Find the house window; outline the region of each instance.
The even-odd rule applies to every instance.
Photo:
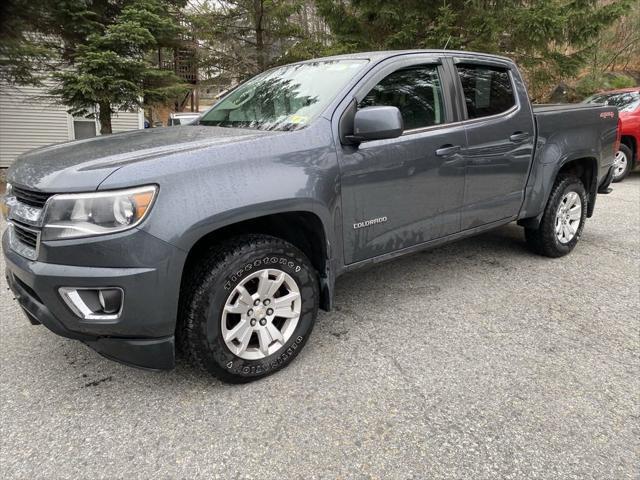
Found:
[[[74,139],[79,140],[88,138],[95,137],[97,133],[96,128],[96,124],[95,120],[91,119],[78,118],[74,118],[73,121]]]

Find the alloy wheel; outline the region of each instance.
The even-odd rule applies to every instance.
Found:
[[[221,318],[222,336],[226,345],[234,355],[247,360],[259,360],[275,353],[283,347],[291,337],[300,319],[301,307],[301,295],[298,285],[290,275],[278,269],[271,268],[257,271],[242,280],[234,289],[227,299]]]
[[[580,196],[575,191],[570,191],[564,195],[556,213],[555,226],[555,231],[558,241],[563,244],[567,244],[574,238],[578,231],[582,217],[582,202]]]
[[[625,172],[627,168],[628,161],[627,156],[622,150],[618,150],[614,158],[614,179],[621,177]]]

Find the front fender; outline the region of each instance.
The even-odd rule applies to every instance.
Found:
[[[187,252],[198,239],[211,232],[237,222],[286,211],[305,211],[315,213],[321,220],[329,238],[333,238],[333,216],[339,212],[340,185],[338,164],[328,121],[320,119],[308,128],[302,130],[258,137],[248,141],[216,145],[196,151],[178,152],[165,157],[124,166],[100,185],[100,189],[122,188],[129,185],[152,183],[159,185],[158,196],[149,216],[141,226],[143,230]]]
[[[214,232],[238,223],[249,221],[272,215],[299,212],[312,214],[319,218],[325,234],[325,238],[330,239],[335,236],[331,219],[331,213],[327,206],[314,199],[308,198],[288,198],[254,204],[248,204],[240,207],[219,212],[198,220],[189,225],[185,225],[185,229],[169,242],[187,252],[202,238]]]

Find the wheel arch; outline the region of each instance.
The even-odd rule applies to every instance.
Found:
[[[569,174],[574,175],[581,179],[586,189],[588,198],[587,213],[589,219],[593,214],[597,192],[598,159],[590,155],[576,154],[572,156],[567,156],[556,163],[554,169],[547,169],[547,175],[540,179],[544,190],[538,194],[536,215],[524,218],[518,219],[518,225],[528,228],[538,228],[554,184],[559,176],[565,174]]]
[[[316,213],[306,210],[294,210],[257,216],[230,223],[205,233],[196,240],[188,251],[181,277],[181,295],[185,284],[185,280],[204,253],[212,246],[232,237],[249,234],[260,234],[272,236],[287,241],[302,251],[308,258],[318,273],[321,294],[320,307],[324,310],[330,310],[332,301],[333,283],[330,279],[334,276],[329,274],[330,248],[329,236],[321,219]]]
[[[621,139],[621,143],[627,146],[632,152],[632,168],[634,168],[638,162],[639,156],[637,139],[631,135],[622,135]]]
[[[565,174],[573,175],[579,178],[582,182],[587,192],[589,202],[587,206],[587,217],[590,218],[593,214],[597,192],[598,160],[593,157],[579,157],[581,158],[568,159],[561,164],[553,180],[554,183],[559,176]]]

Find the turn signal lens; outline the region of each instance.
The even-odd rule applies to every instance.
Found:
[[[134,201],[136,217],[140,218],[144,217],[145,214],[150,205],[153,200],[155,193],[155,191],[151,192],[143,192],[132,195]]]

